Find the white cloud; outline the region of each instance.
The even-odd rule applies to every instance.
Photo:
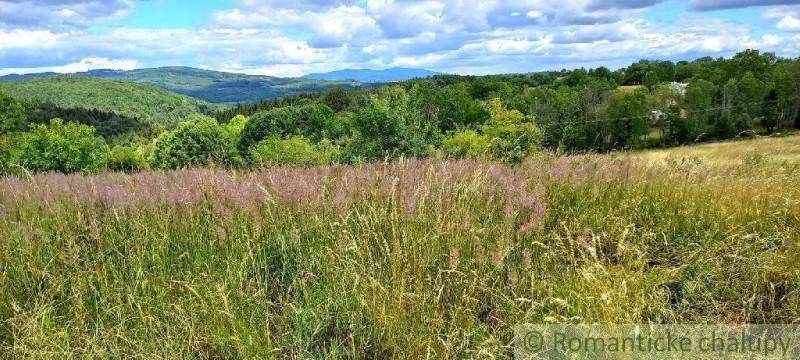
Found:
[[[778,28],[785,31],[800,31],[800,19],[790,15],[783,17],[777,24]]]
[[[0,69],[0,75],[17,74],[23,74],[47,72],[64,73],[70,73],[83,72],[95,69],[129,70],[138,68],[140,66],[139,61],[127,59],[119,59],[97,58],[91,57],[82,59],[77,62],[59,66],[27,68],[8,68]]]
[[[64,36],[47,30],[24,30],[18,29],[7,31],[0,29],[0,55],[4,50],[11,49],[43,49],[51,47],[58,43],[59,39]]]
[[[717,20],[698,13],[672,23],[655,23],[644,20],[642,15],[655,0],[314,0],[237,0],[236,8],[214,12],[206,26],[190,29],[160,28],[114,28],[103,31],[91,31],[77,27],[49,27],[36,30],[23,26],[11,27],[0,25],[0,68],[25,69],[81,69],[122,66],[110,59],[135,59],[137,66],[183,65],[256,74],[290,76],[349,67],[378,68],[394,66],[413,66],[448,72],[476,73],[519,72],[601,65],[617,67],[642,58],[690,59],[702,56],[724,56],[752,47],[786,56],[800,55],[796,39],[784,33],[756,35],[756,24]],[[763,16],[788,32],[800,18],[800,6],[763,7]],[[85,21],[87,12],[77,7],[61,6],[54,16]],[[43,0],[35,5],[39,9],[52,7],[54,3],[82,3],[74,0]],[[96,0],[84,3],[129,4],[127,0]]]
[[[134,5],[134,0],[88,0],[84,1],[70,0],[0,0],[0,25],[30,28],[63,28],[84,27],[92,22],[118,18],[128,15]]]

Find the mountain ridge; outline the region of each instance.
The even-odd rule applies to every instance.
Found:
[[[347,89],[358,89],[372,86],[355,81],[345,80],[330,81],[311,79],[303,77],[285,78],[262,75],[251,75],[180,66],[166,66],[162,67],[127,70],[99,69],[67,74],[51,72],[28,74],[13,74],[0,76],[0,81],[14,81],[67,76],[88,77],[127,81],[150,85],[212,103],[227,104],[250,102],[266,99],[275,99],[305,93],[321,92],[333,87],[341,87]]]
[[[378,70],[374,69],[344,69],[328,72],[307,74],[305,78],[317,80],[337,81],[348,80],[352,80],[364,83],[372,83],[391,82],[408,80],[416,78],[422,78],[439,75],[444,75],[444,73],[437,72],[423,69],[395,67],[395,68],[382,69]]]

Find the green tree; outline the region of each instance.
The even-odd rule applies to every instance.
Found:
[[[345,151],[346,157],[353,159],[376,159],[386,157],[395,157],[403,154],[418,157],[430,156],[437,141],[438,132],[435,124],[426,122],[406,90],[397,86],[382,89],[376,93],[369,96],[361,109],[355,116],[353,125],[355,132]]]
[[[549,88],[536,88],[527,92],[527,100],[531,109],[529,113],[535,116],[537,123],[543,131],[543,145],[553,148],[561,147],[564,139],[564,130],[571,124],[576,124],[584,120],[579,116],[586,113],[582,105],[581,96],[580,92],[572,88],[565,86],[561,86],[555,89]]]
[[[23,129],[25,120],[25,110],[22,104],[1,90],[0,91],[0,134]]]
[[[681,126],[679,118],[680,111],[683,101],[682,95],[674,88],[669,84],[661,84],[653,90],[650,100],[650,108],[653,109],[650,126],[655,127],[659,129],[659,144],[664,145],[668,142],[683,142],[689,135],[683,132],[689,129]],[[680,134],[674,132],[676,131],[680,132]]]
[[[710,81],[702,79],[698,79],[688,84],[685,97],[685,103],[686,115],[684,121],[680,126],[685,128],[686,133],[683,138],[688,141],[693,141],[704,136],[705,131],[709,128],[718,114],[710,110],[715,106],[715,99],[718,87]]]
[[[322,103],[326,105],[334,111],[338,112],[342,111],[346,109],[350,106],[350,98],[347,92],[340,86],[337,86],[330,89],[325,92],[321,99]]]
[[[471,95],[469,89],[469,85],[465,82],[460,82],[456,84],[447,86],[436,92],[433,100],[436,104],[439,127],[443,131],[450,131],[468,128],[474,128],[488,120],[489,114],[479,101],[474,100]]]
[[[647,95],[645,90],[641,89],[633,91],[616,91],[612,93],[609,99],[608,104],[607,114],[610,120],[607,125],[609,126],[609,141],[607,145],[612,149],[635,147],[641,146],[643,142],[643,137],[648,131],[648,116]]]
[[[643,84],[648,90],[653,91],[660,82],[661,81],[657,72],[652,70],[647,72],[643,80]]]
[[[303,105],[282,107],[260,112],[253,114],[242,130],[239,145],[241,151],[245,152],[253,145],[268,137],[276,136],[282,138],[298,135],[306,137],[313,141],[320,141],[324,136],[323,130],[334,116],[333,110],[325,105],[312,103]]]
[[[224,128],[228,134],[229,138],[237,142],[238,143],[242,133],[249,120],[246,116],[240,114],[233,117],[228,123],[224,124]]]
[[[530,118],[516,110],[507,110],[500,99],[495,98],[488,101],[487,108],[490,113],[490,120],[481,127],[482,134],[488,138],[490,143],[488,150],[491,158],[511,163],[518,163],[540,148],[542,141],[542,134]]]
[[[169,169],[184,168],[214,164],[218,164],[230,166],[237,165],[239,161],[232,142],[226,129],[218,124],[215,119],[204,117],[198,117],[179,123],[174,130],[164,132],[155,139],[149,161],[152,167],[160,169]]]
[[[777,118],[775,127],[784,128],[794,126],[800,129],[800,60],[782,62],[776,65],[772,70],[770,77],[772,81],[777,98],[776,105]]]
[[[34,125],[29,132],[23,134],[20,140],[18,163],[30,171],[55,171],[65,173],[86,172],[95,171],[100,167],[108,149],[102,138],[97,136],[93,127],[72,123],[65,123],[60,119],[53,119],[49,125]]]

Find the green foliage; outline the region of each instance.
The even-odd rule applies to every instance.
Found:
[[[485,107],[478,101],[472,98],[469,92],[469,86],[467,82],[461,82],[456,84],[445,87],[439,91],[431,101],[436,104],[437,110],[438,121],[440,128],[444,131],[448,131],[466,128],[474,128],[485,122],[489,118],[489,114]]]
[[[490,121],[481,127],[482,134],[490,139],[489,150],[490,157],[496,160],[512,163],[517,163],[521,162],[541,146],[542,137],[541,133],[532,120],[516,110],[507,110],[500,99],[494,98],[487,103],[487,108],[490,114]]]
[[[649,131],[648,124],[648,118],[647,93],[644,89],[639,89],[631,92],[617,91],[612,93],[609,99],[607,113],[612,120],[608,123],[609,143],[610,148],[618,148],[637,147],[641,145],[643,141],[643,136]]]
[[[467,130],[456,133],[442,141],[442,150],[447,157],[477,159],[487,157],[490,143],[490,138],[484,135],[479,134],[473,130]]]
[[[356,115],[354,121],[355,134],[344,153],[347,158],[356,158],[377,159],[387,157],[396,157],[402,154],[406,154],[416,157],[424,157],[430,155],[432,151],[431,146],[435,141],[436,124],[424,121],[420,112],[413,102],[407,91],[401,87],[393,86],[371,95],[366,99],[366,103]]]
[[[106,73],[91,72],[86,75],[105,77],[118,80],[131,81],[156,86],[171,91],[213,103],[227,103],[232,104],[255,101],[263,99],[273,99],[306,93],[321,92],[331,88],[338,88],[350,90],[368,87],[369,85],[353,81],[327,81],[304,78],[287,78],[229,73],[185,67],[163,67],[152,69],[139,69],[130,71]]]
[[[55,171],[64,173],[89,172],[97,170],[102,164],[108,150],[106,145],[102,139],[96,136],[94,128],[84,125],[69,123],[65,123],[60,119],[53,119],[49,125],[34,125],[29,132],[22,134],[19,142],[18,157],[18,164],[31,171]]]
[[[293,136],[288,139],[282,139],[278,137],[271,137],[264,140],[255,145],[250,151],[253,164],[257,166],[265,166],[286,165],[309,166],[329,164],[336,158],[336,151],[327,142],[321,150],[316,147],[307,139],[301,136]]]
[[[146,160],[142,150],[140,149],[128,146],[114,146],[107,154],[103,162],[103,167],[107,170],[112,171],[127,172],[129,173],[147,169],[148,168]]]
[[[239,141],[242,133],[249,120],[246,116],[242,115],[235,115],[230,121],[224,125],[224,127],[230,139],[235,139],[235,141]]]
[[[438,154],[453,157],[483,157],[517,164],[539,148],[575,153],[597,152],[692,143],[705,140],[732,138],[760,132],[772,133],[800,124],[800,61],[777,58],[773,54],[747,50],[729,59],[704,58],[681,62],[642,60],[614,72],[605,67],[532,73],[480,76],[443,75],[350,92],[347,86],[333,88],[321,93],[300,94],[281,99],[264,100],[218,111],[215,115],[223,135],[216,137],[214,148],[226,148],[222,160],[211,158],[190,144],[161,159],[159,154],[174,135],[187,130],[173,131],[174,121],[197,117],[209,104],[195,103],[195,110],[169,105],[186,98],[142,85],[76,76],[8,82],[1,86],[28,93],[33,100],[22,100],[27,123],[36,123],[61,115],[74,122],[91,125],[113,145],[135,146],[164,132],[160,139],[152,142],[146,156],[161,168],[196,166],[211,162],[234,166],[253,160],[248,151],[268,139],[273,148],[278,148],[276,141],[302,138],[318,151],[324,148],[335,150],[335,160],[353,163],[400,157],[423,158]],[[188,93],[224,81],[252,81],[246,76],[234,79],[228,75],[185,68],[167,68],[128,72],[96,71],[90,75],[111,78],[126,76],[135,81],[155,82],[164,87],[177,87]],[[11,130],[23,129],[17,115],[11,117]],[[17,114],[15,101],[5,100],[7,112]],[[157,72],[163,79],[151,76]],[[182,85],[178,79],[189,79]]]
[[[0,134],[0,175],[4,175],[13,171],[15,159],[19,156],[16,154],[17,146],[16,146],[18,139],[14,139],[14,134]]]
[[[333,110],[337,112],[343,111],[348,108],[351,104],[351,100],[347,92],[340,86],[336,86],[326,91],[322,97],[321,102],[329,107]]]
[[[264,139],[271,137],[287,138],[295,135],[307,137],[313,141],[318,141],[322,139],[324,130],[329,124],[330,119],[335,115],[332,110],[324,104],[313,104],[283,107],[257,113],[251,116],[241,132],[241,139],[238,145],[241,151],[247,151],[250,147]]]
[[[215,164],[227,166],[235,166],[240,161],[234,147],[228,131],[213,119],[204,117],[199,117],[181,123],[173,130],[165,132],[155,139],[149,161],[152,167],[160,169],[168,169],[185,168]]]
[[[176,94],[157,87],[131,82],[76,76],[61,76],[50,78],[0,82],[0,89],[4,89],[14,97],[48,103],[66,109],[76,108],[112,112],[126,117],[137,118],[152,123],[174,124],[188,117],[211,112],[220,108],[218,105],[213,105],[185,96]]]
[[[660,83],[660,80],[657,73],[654,71],[648,71],[645,76],[643,80],[643,85],[649,89],[650,91],[654,90],[656,86]]]
[[[0,88],[0,135],[17,130],[22,130],[25,122],[25,114],[22,104],[4,92]]]

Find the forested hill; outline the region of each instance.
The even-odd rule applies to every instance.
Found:
[[[403,68],[391,68],[382,70],[362,69],[347,69],[323,73],[310,74],[305,77],[309,79],[326,80],[353,80],[364,83],[376,83],[402,81],[418,78],[424,78],[443,74],[423,69]]]
[[[186,96],[177,94],[154,86],[126,81],[77,76],[60,76],[54,77],[0,82],[0,88],[16,98],[50,104],[65,109],[83,109],[113,112],[122,116],[141,119],[148,122],[166,124],[174,124],[193,115],[206,114],[222,109],[221,105],[211,104]]]
[[[130,81],[157,86],[178,93],[213,103],[235,103],[250,102],[263,99],[274,99],[298,94],[320,92],[332,87],[341,87],[345,89],[355,89],[371,86],[350,80],[329,81],[306,78],[286,78],[230,73],[187,67],[162,67],[126,71],[108,70],[95,70],[73,74],[75,76],[90,77]],[[36,74],[2,76],[0,80],[17,80],[60,76],[55,73],[42,73]]]

